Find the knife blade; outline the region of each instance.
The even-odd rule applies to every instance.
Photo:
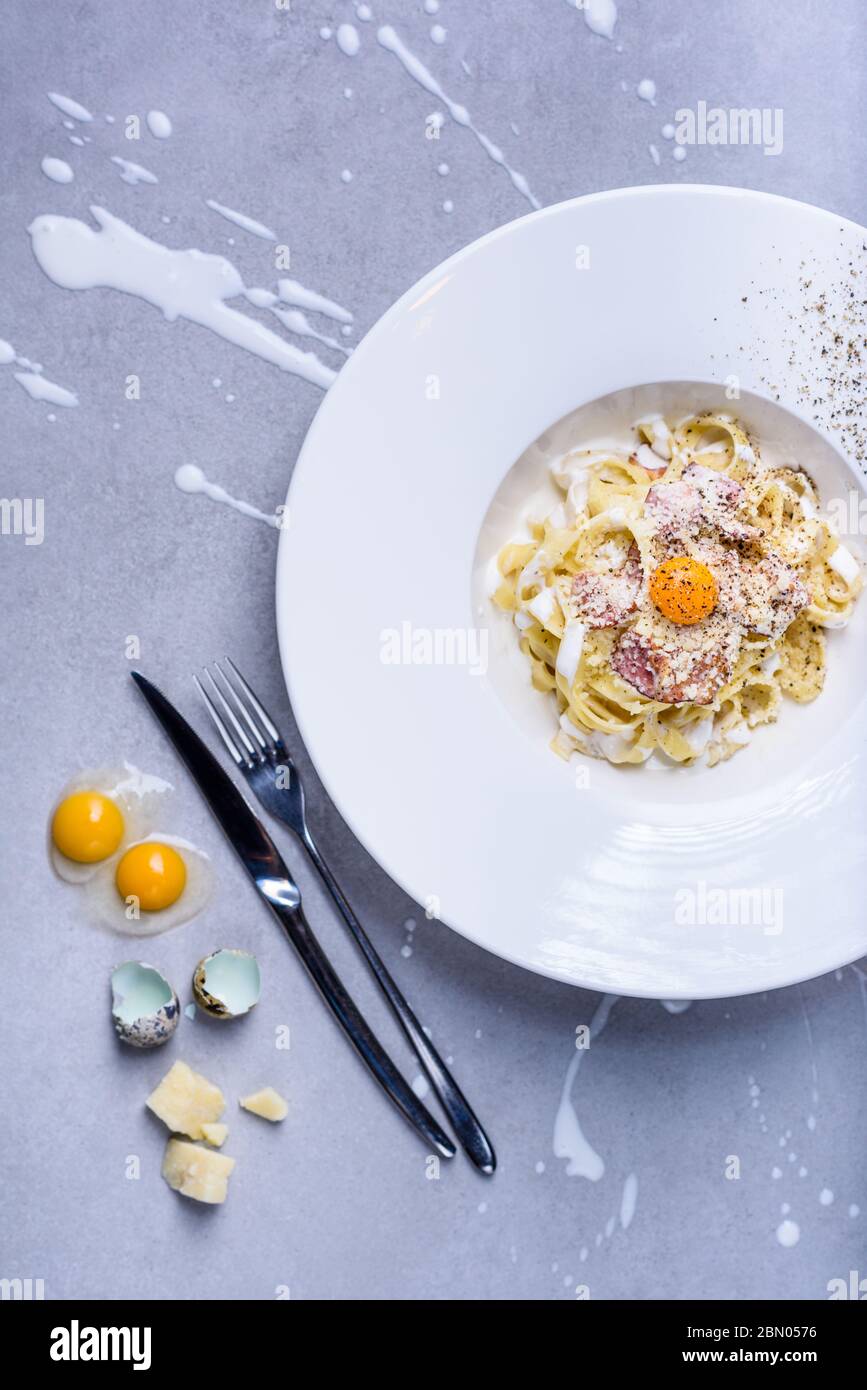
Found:
[[[180,757],[239,858],[261,899],[268,905],[353,1047],[401,1114],[442,1157],[453,1158],[456,1148],[403,1078],[348,994],[308,923],[302,909],[301,894],[271,837],[243,796],[200,737],[157,687],[138,671],[131,672],[133,680]]]

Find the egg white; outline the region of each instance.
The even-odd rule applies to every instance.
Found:
[[[75,884],[87,883],[109,863],[120,857],[130,845],[146,837],[157,821],[163,804],[174,794],[172,784],[154,775],[145,773],[126,761],[122,767],[109,767],[81,772],[63,788],[52,809],[48,827],[49,856],[54,870],[64,881]],[[113,801],[121,812],[124,828],[119,847],[109,859],[83,864],[69,859],[58,850],[51,836],[51,824],[56,808],[69,796],[80,791],[95,791]]]
[[[147,937],[160,934],[182,924],[199,913],[212,896],[214,879],[210,858],[189,841],[159,830],[175,792],[171,782],[124,762],[121,766],[82,771],[63,788],[52,809],[48,827],[48,853],[54,870],[65,882],[82,887],[87,916],[96,924],[126,936]],[[103,860],[91,863],[79,863],[68,858],[58,850],[51,837],[51,823],[56,808],[66,797],[80,791],[95,791],[112,800],[121,812],[124,824],[121,840],[115,852]],[[140,913],[138,918],[128,916],[127,906],[117,890],[115,879],[118,863],[127,850],[140,843],[155,840],[171,845],[182,856],[186,870],[186,885],[177,902],[160,911]]]
[[[210,859],[206,854],[188,841],[179,837],[155,831],[126,845],[127,850],[134,844],[156,841],[170,845],[183,859],[186,871],[186,886],[177,901],[165,909],[149,912],[141,910],[137,918],[119,894],[115,881],[118,862],[123,851],[98,866],[100,872],[91,877],[84,886],[84,896],[88,914],[94,922],[119,934],[134,937],[148,937],[158,935],[184,923],[199,913],[211,898],[213,890],[213,872]]]

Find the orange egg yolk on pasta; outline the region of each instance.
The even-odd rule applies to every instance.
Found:
[[[649,590],[651,600],[663,616],[678,625],[694,625],[710,615],[715,608],[718,598],[718,588],[714,576],[704,564],[688,556],[676,556],[668,559],[658,566],[651,576]]]
[[[136,898],[142,911],[153,912],[168,908],[182,895],[186,882],[186,867],[182,856],[170,845],[156,841],[146,841],[128,849],[118,863],[115,880],[118,891],[123,899]]]
[[[78,863],[96,863],[109,857],[116,851],[123,835],[124,825],[122,814],[112,799],[99,792],[82,790],[67,796],[58,806],[53,817],[51,831],[53,842],[63,856]]]

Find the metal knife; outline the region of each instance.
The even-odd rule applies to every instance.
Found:
[[[404,1079],[367,1024],[341,982],[305,918],[299,890],[270,836],[247,802],[199,736],[159,690],[137,670],[131,676],[187,768],[240,859],[260,897],[268,905],[346,1035],[383,1090],[404,1117],[441,1157],[454,1157],[456,1148]]]

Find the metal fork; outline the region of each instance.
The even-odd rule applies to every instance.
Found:
[[[465,1152],[480,1171],[490,1176],[496,1168],[496,1155],[481,1125],[359,921],[313,839],[306,821],[304,789],[298,770],[274,722],[230,658],[224,658],[232,678],[216,663],[204,672],[211,694],[197,677],[193,678],[226,748],[260,802],[295,833],[311,859],[417,1055],[436,1092]]]

